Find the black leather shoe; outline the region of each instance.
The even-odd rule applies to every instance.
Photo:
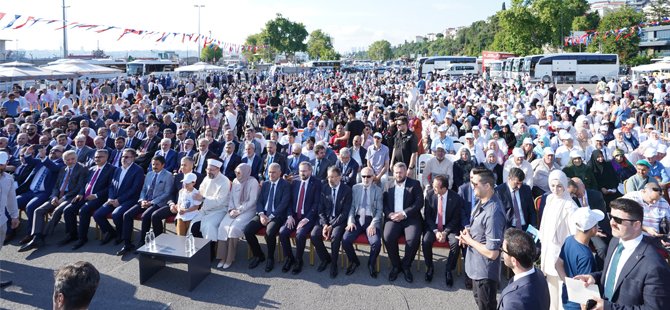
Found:
[[[338,273],[338,268],[337,264],[333,264],[330,269],[330,278],[333,279],[337,277]]]
[[[30,242],[31,240],[32,242],[33,237],[32,235],[28,235],[26,236],[22,239],[19,241],[19,245],[24,245]]]
[[[359,262],[351,262],[347,268],[345,275],[350,275],[354,273],[357,268],[360,264]]]
[[[249,265],[249,269],[253,269],[257,267],[260,263],[264,261],[266,259],[263,257],[253,257],[250,261]]]
[[[453,276],[451,271],[447,271],[446,274],[446,286],[448,287],[452,287],[453,285]]]
[[[317,269],[318,272],[320,272],[324,271],[331,262],[331,260],[329,259],[325,261],[323,261],[321,262]]]
[[[135,247],[133,244],[126,244],[122,249],[117,252],[116,253],[117,256],[122,256],[126,254],[134,251]]]
[[[427,282],[431,282],[433,278],[434,271],[434,267],[430,266],[426,268],[428,269],[427,270],[425,276],[425,281]]]
[[[288,258],[287,258],[282,268],[282,272],[285,273],[289,271],[294,263],[294,258],[290,257]]]
[[[300,273],[302,270],[303,265],[303,261],[301,260],[297,260],[295,264],[292,271],[292,274],[296,275]]]
[[[106,233],[103,237],[102,242],[101,240],[101,245],[104,245],[110,242],[116,238],[116,235],[117,234],[109,232],[111,233]]]
[[[71,236],[73,235],[68,234],[64,239],[59,242],[58,241],[58,246],[63,246],[69,243],[77,240],[78,238],[75,236]]]
[[[5,237],[5,239],[3,243],[3,245],[8,245],[16,236],[16,230],[12,229]]]
[[[375,265],[368,265],[369,273],[372,278],[377,278],[377,272],[374,266]]]
[[[403,269],[403,272],[405,280],[409,283],[412,283],[413,281],[413,276],[410,270],[412,268],[406,268],[408,269]]]
[[[470,279],[466,274],[465,279],[465,288],[470,290],[471,289],[473,288],[473,285],[471,277]]]
[[[88,240],[86,239],[80,239],[72,248],[73,252],[75,250],[77,250],[86,244]]]
[[[42,238],[36,237],[33,240],[21,247],[18,251],[19,252],[23,252],[38,248],[44,245],[44,242]]]
[[[401,270],[398,268],[394,267],[391,270],[390,274],[389,272],[389,281],[393,282],[394,281],[398,278],[397,277]]]
[[[269,257],[266,263],[265,272],[271,272],[273,270],[274,266],[274,259]]]
[[[2,289],[10,286],[14,283],[11,281],[3,281],[1,282],[0,283],[0,289]]]

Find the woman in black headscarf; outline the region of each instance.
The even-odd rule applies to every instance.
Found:
[[[593,150],[588,166],[592,171],[598,185],[598,189],[602,192],[604,198],[607,204],[611,201],[621,196],[617,191],[617,188],[619,184],[617,175],[610,161],[606,161],[601,150]]]
[[[458,159],[454,162],[453,167],[453,171],[454,175],[453,180],[454,186],[452,187],[457,189],[462,184],[470,182],[470,171],[476,166],[472,158],[470,151],[466,146],[462,146],[457,153]]]
[[[499,133],[500,137],[504,139],[508,147],[508,156],[512,151],[515,147],[517,143],[517,140],[509,125],[510,124],[505,124],[501,129]]]

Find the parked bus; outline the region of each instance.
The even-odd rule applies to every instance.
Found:
[[[451,64],[446,66],[444,70],[439,71],[439,74],[445,76],[455,76],[474,75],[479,73],[476,65],[470,64]]]
[[[526,57],[525,56],[522,70],[523,76],[527,75],[532,78],[530,80],[534,79],[537,62],[543,57],[546,55],[531,55]]]
[[[520,77],[521,73],[521,69],[523,66],[522,62],[524,58],[522,57],[516,57],[512,58],[512,64],[510,72],[510,78],[514,80],[516,80]]]
[[[491,80],[497,80],[502,79],[503,75],[503,65],[504,60],[492,60],[494,61],[490,61],[487,63],[489,70],[489,75]]]
[[[592,83],[596,83],[603,77],[607,80],[618,78],[619,66],[619,59],[617,54],[576,53],[566,53],[562,54],[554,54],[546,55],[537,62],[535,69],[534,79],[548,83],[552,81],[559,83],[580,83],[585,82]]]
[[[477,57],[461,56],[437,56],[426,58],[423,62],[419,61],[418,73],[419,77],[424,77],[427,73],[435,71],[440,71],[446,69],[447,65],[452,64],[468,64],[472,65],[476,68],[477,61]]]
[[[156,60],[143,60],[136,60],[127,63],[127,71],[126,69],[128,75],[148,75],[154,73],[172,72],[178,67],[178,63],[173,61],[164,59]]]
[[[502,77],[505,79],[509,79],[511,76],[511,71],[513,59],[509,58],[504,60],[503,59],[502,73]]]

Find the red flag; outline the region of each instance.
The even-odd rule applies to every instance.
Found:
[[[4,13],[0,12],[0,20],[2,20],[6,14],[7,13]]]
[[[30,15],[24,23],[17,26],[12,29],[19,29],[23,27],[29,22],[35,18],[31,16]]]

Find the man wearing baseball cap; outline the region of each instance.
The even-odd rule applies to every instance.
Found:
[[[6,152],[0,152],[0,194],[1,192],[0,201],[0,251],[4,242],[8,219],[6,217],[6,213],[8,213],[11,219],[10,225],[12,229],[18,228],[19,222],[19,212],[13,183],[14,183],[13,177],[4,171],[8,162],[9,156]],[[0,281],[0,288],[4,288],[11,285],[12,281]]]
[[[574,235],[568,237],[563,244],[559,257],[556,263],[556,269],[562,281],[565,281],[565,277],[573,277],[577,275],[590,273],[596,271],[596,264],[595,259],[589,246],[590,239],[595,236],[598,231],[598,222],[604,219],[604,213],[599,210],[594,210],[587,207],[582,207],[573,212],[569,220],[576,226],[576,231]],[[579,304],[568,301],[568,296],[566,288],[564,283],[563,288],[562,297],[563,309],[582,309]]]

